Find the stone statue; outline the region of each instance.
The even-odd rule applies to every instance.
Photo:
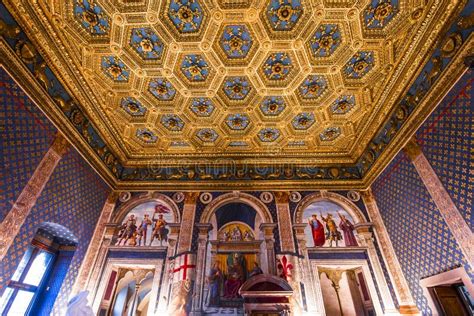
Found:
[[[87,297],[89,293],[89,291],[82,291],[69,300],[66,311],[66,316],[93,316],[94,314],[92,309],[89,305],[88,307],[88,302]]]

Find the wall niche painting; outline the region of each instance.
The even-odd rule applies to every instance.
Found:
[[[355,234],[354,227],[354,221],[350,214],[339,205],[329,201],[318,201],[309,205],[303,212],[303,221],[308,224],[305,230],[306,239],[308,247],[357,247],[358,245]]]
[[[167,246],[168,234],[169,232],[168,223],[174,223],[174,216],[172,210],[163,203],[155,201],[146,202],[135,207],[127,213],[117,230],[115,241],[115,246],[134,246],[138,247],[151,246]]]

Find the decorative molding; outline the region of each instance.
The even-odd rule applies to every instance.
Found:
[[[400,306],[408,306],[416,308],[414,300],[412,296],[407,282],[405,278],[389,236],[380,213],[374,196],[371,189],[361,192],[362,197],[371,221],[373,222],[375,229],[375,234],[377,238],[380,249],[381,248],[385,264],[388,269],[391,280],[395,287]]]

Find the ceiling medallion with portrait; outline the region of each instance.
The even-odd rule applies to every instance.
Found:
[[[390,120],[400,129],[415,108],[399,104],[417,76],[433,84],[440,72],[429,74],[438,65],[445,68],[467,40],[462,25],[453,22],[464,6],[431,0],[423,8],[405,0],[374,0],[359,2],[327,0],[315,5],[310,0],[248,0],[245,5],[232,6],[230,1],[218,2],[199,0],[164,0],[154,6],[147,0],[141,5],[129,6],[106,0],[37,1],[5,0],[6,15],[11,14],[20,27],[54,32],[54,36],[40,32],[11,41],[11,47],[20,62],[29,65],[41,86],[47,89],[54,103],[42,105],[47,113],[57,113],[56,105],[64,115],[55,114],[66,128],[76,128],[90,147],[85,155],[99,155],[90,161],[102,161],[107,167],[97,166],[120,183],[163,181],[171,183],[165,174],[150,174],[148,166],[152,163],[173,167],[173,161],[186,157],[185,171],[172,169],[173,179],[196,181],[227,180],[257,180],[252,166],[264,166],[269,164],[294,165],[298,172],[278,172],[271,168],[262,179],[289,180],[327,180],[331,183],[361,183],[397,133],[384,134]],[[203,175],[190,169],[204,161],[217,161],[232,160],[248,169],[232,175],[223,174],[218,163],[212,174]],[[452,23],[458,28],[445,36],[429,33],[445,31]],[[439,43],[441,63],[430,57]],[[421,68],[426,60],[435,64],[422,75]],[[410,98],[421,105],[422,95]],[[315,171],[302,172],[304,166],[312,166]],[[113,158],[104,161],[104,151]],[[39,53],[45,62],[37,62]],[[103,144],[99,151],[93,144]],[[4,36],[16,35],[5,31]]]

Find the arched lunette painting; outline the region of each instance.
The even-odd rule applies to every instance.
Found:
[[[167,242],[169,229],[166,224],[174,222],[174,217],[171,209],[163,203],[155,201],[150,201],[139,205],[130,210],[124,218],[118,230],[116,244],[118,246],[166,246]]]
[[[340,206],[338,204],[328,201],[318,201],[309,205],[303,212],[303,219],[308,225],[305,229],[305,233],[308,247],[356,247],[358,246],[354,231],[354,221],[350,214]]]

